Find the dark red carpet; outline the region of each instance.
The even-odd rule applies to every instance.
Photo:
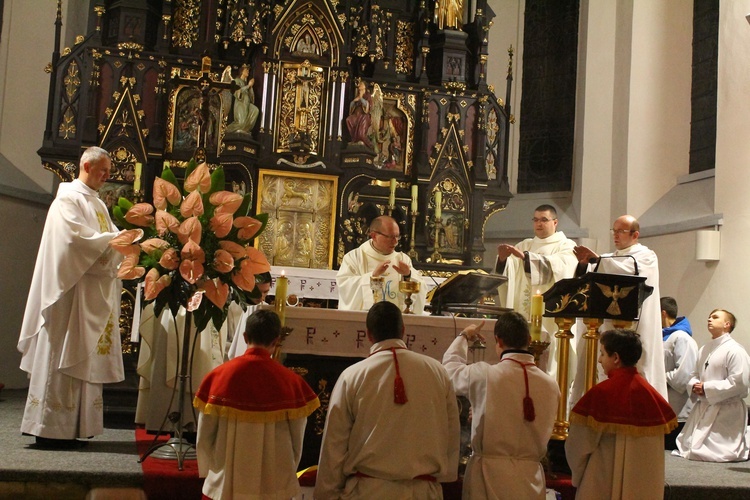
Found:
[[[198,468],[196,460],[184,460],[183,465],[183,471],[178,470],[178,460],[168,460],[160,459],[149,456],[141,463],[144,475],[144,488],[149,500],[194,499],[201,499],[201,490],[204,480],[198,477]],[[136,442],[139,456],[143,455],[153,443],[154,435],[148,434],[144,428],[137,428],[135,432]],[[160,436],[159,441],[166,442],[169,436]]]

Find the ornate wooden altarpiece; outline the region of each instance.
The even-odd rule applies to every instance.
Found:
[[[168,160],[178,174],[191,157],[225,167],[228,189],[253,195],[256,210],[270,213],[271,227],[256,244],[275,264],[336,269],[345,253],[368,239],[367,224],[378,215],[391,213],[401,226],[402,246],[423,272],[448,275],[459,269],[483,267],[483,230],[489,217],[508,204],[507,155],[510,114],[509,98],[513,51],[509,56],[505,102],[487,83],[488,39],[494,14],[485,0],[275,0],[89,0],[87,32],[78,36],[73,47],[60,50],[62,20],[59,0],[55,47],[52,55],[47,122],[40,154],[43,166],[65,181],[76,177],[78,160],[84,148],[97,144],[111,152],[114,172],[100,195],[110,205],[120,196],[150,199],[152,182]],[[134,193],[135,163],[142,163],[141,191]],[[463,16],[445,12],[450,5],[463,5]],[[442,197],[440,221],[435,218],[436,192]],[[417,186],[416,210],[412,210],[412,186]],[[132,306],[132,297],[125,297],[126,308]]]

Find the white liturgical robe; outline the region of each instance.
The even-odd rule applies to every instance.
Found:
[[[542,499],[546,497],[545,475],[541,462],[547,452],[547,445],[552,433],[560,397],[560,391],[555,380],[534,365],[533,355],[523,351],[506,351],[499,364],[491,365],[483,361],[467,365],[468,341],[459,335],[444,354],[443,363],[450,377],[457,395],[468,397],[472,408],[471,454],[464,477],[463,499]],[[523,400],[527,396],[524,369],[519,363],[525,364],[528,381],[528,395],[532,398],[535,414],[533,422],[524,419]]]
[[[636,261],[638,275],[646,277],[646,285],[653,287],[653,292],[642,304],[639,321],[633,327],[640,336],[642,344],[642,355],[636,366],[643,377],[668,401],[661,319],[658,258],[654,252],[642,244],[635,244],[625,249],[619,250],[612,254],[602,254],[597,272],[615,274],[635,275]],[[583,394],[585,389],[585,363],[578,363],[577,372],[571,389],[570,406],[574,406]],[[577,352],[581,353],[585,352],[585,339],[580,334],[577,339]],[[599,329],[602,333],[613,328],[612,320],[606,319]],[[600,366],[598,363],[598,381],[605,378]]]
[[[107,245],[118,232],[97,192],[78,180],[68,183],[62,183],[48,213],[33,276],[17,349],[22,353],[21,369],[30,373],[30,386],[21,429],[25,433],[46,438],[69,439],[94,436],[103,433],[102,383],[118,382],[124,379],[119,323],[121,286],[116,274],[121,257]]]
[[[340,375],[331,394],[323,438],[315,491],[315,499],[351,499],[442,498],[441,482],[455,481],[457,477],[460,433],[459,418],[456,397],[446,372],[437,360],[409,351],[402,340],[390,339],[372,345],[368,358],[349,367]],[[394,403],[394,383],[396,372],[395,353],[408,401],[404,404]],[[418,477],[432,475],[433,481]]]
[[[692,460],[716,462],[728,462],[748,460],[750,453],[746,436],[747,418],[747,409],[744,399],[748,394],[750,383],[750,360],[744,348],[727,333],[709,342],[700,349],[698,359],[697,370],[688,384],[688,389],[695,404],[682,431],[677,439],[677,449],[672,453]],[[702,380],[705,396],[698,396],[692,393],[692,386]]]
[[[370,280],[373,270],[384,261],[390,260],[392,264],[398,262],[406,262],[411,270],[411,280],[419,281],[421,285],[420,292],[412,295],[413,304],[412,311],[416,314],[422,314],[425,306],[426,289],[420,273],[413,266],[410,257],[402,252],[395,252],[385,255],[377,251],[368,240],[357,248],[347,253],[344,257],[337,275],[337,285],[339,292],[339,299],[338,308],[348,310],[368,310],[373,304],[373,293],[370,286]],[[385,300],[395,303],[402,311],[405,307],[405,295],[399,291],[400,274],[390,265],[384,274],[384,292]]]
[[[514,309],[526,318],[530,318],[531,296],[537,293],[543,294],[559,280],[573,277],[578,263],[573,251],[576,244],[573,240],[568,239],[562,231],[558,231],[546,238],[528,238],[515,245],[520,252],[528,252],[531,273],[525,273],[524,260],[511,255],[506,262],[502,273],[509,280],[498,289],[502,306]],[[558,328],[553,317],[544,317],[542,325],[552,338],[548,351],[546,370],[549,374],[557,375],[557,343],[553,337]],[[575,372],[576,356],[571,356],[569,362],[570,378]],[[572,346],[574,355],[576,346]]]

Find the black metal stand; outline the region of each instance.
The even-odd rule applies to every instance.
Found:
[[[169,412],[171,405],[167,409],[168,414],[157,433],[151,446],[139,459],[140,464],[151,455],[155,458],[171,460],[178,460],[178,470],[182,471],[184,459],[197,459],[195,446],[183,438],[183,414],[187,382],[190,377],[190,333],[192,321],[192,312],[186,311],[183,340],[180,362],[180,370],[178,388],[179,392],[178,399],[178,412]],[[165,443],[158,443],[158,439],[162,432],[167,419],[175,424],[174,436]],[[177,413],[174,420],[168,417]]]

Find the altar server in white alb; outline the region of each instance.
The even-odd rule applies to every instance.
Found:
[[[457,480],[460,430],[456,397],[447,374],[439,362],[427,356],[409,351],[403,341],[404,327],[401,311],[394,304],[383,301],[374,305],[367,314],[366,325],[368,339],[373,343],[369,357],[344,370],[337,381],[331,395],[322,443],[314,496],[317,500],[340,499],[442,499],[441,483]]]
[[[373,305],[373,292],[371,286],[371,278],[382,276],[384,280],[384,300],[395,303],[403,310],[405,297],[399,290],[399,281],[407,279],[421,281],[420,293],[412,295],[413,310],[417,315],[423,312],[425,304],[426,290],[420,274],[413,266],[409,256],[395,249],[401,238],[398,222],[388,216],[379,216],[370,223],[370,238],[359,247],[347,253],[344,257],[337,275],[337,285],[339,292],[338,308],[348,310],[367,310]]]
[[[483,324],[471,325],[462,331],[444,354],[443,363],[450,377],[457,395],[468,397],[472,408],[471,456],[467,465],[463,483],[463,498],[478,499],[519,498],[528,499],[544,499],[546,495],[545,475],[541,463],[547,452],[547,445],[552,433],[560,397],[560,392],[556,381],[534,364],[534,356],[527,350],[531,339],[526,319],[518,312],[508,312],[498,318],[494,331],[497,353],[501,361],[493,366],[483,361],[467,365],[468,345],[482,336],[479,332]]]
[[[662,335],[658,259],[655,252],[638,242],[640,227],[638,220],[630,215],[624,215],[616,219],[611,230],[616,249],[614,253],[599,255],[585,246],[577,246],[574,251],[579,261],[579,270],[593,261],[599,263],[598,272],[611,274],[638,275],[646,278],[645,284],[654,288],[653,292],[642,304],[639,320],[635,329],[640,336],[642,347],[642,354],[636,368],[652,386],[667,400],[668,396]],[[579,363],[571,391],[571,405],[574,405],[583,394],[585,382],[585,363]],[[605,320],[600,328],[601,332],[613,329],[612,320]],[[578,352],[582,352],[583,335],[579,339]],[[605,377],[601,369],[599,369],[599,381]]]
[[[56,198],[50,206],[41,241],[26,308],[18,348],[22,355],[21,368],[30,374],[30,384],[21,431],[37,437],[38,445],[48,447],[74,447],[80,445],[75,438],[89,438],[103,433],[103,383],[119,382],[124,379],[119,327],[121,282],[116,278],[120,255],[109,247],[109,242],[119,233],[109,217],[107,208],[97,193],[109,177],[111,162],[109,155],[104,149],[93,147],[86,150],[81,157],[78,180],[60,184]]]
[[[682,431],[677,439],[677,449],[672,453],[691,460],[715,462],[731,462],[749,460],[750,450],[746,434],[747,420],[747,408],[744,401],[750,386],[750,360],[744,347],[734,340],[730,335],[736,324],[735,316],[726,310],[716,309],[709,314],[708,327],[712,340],[699,349],[698,362],[688,387],[695,404]]]
[[[502,244],[498,245],[495,272],[506,276],[509,280],[499,288],[501,304],[518,312],[526,318],[530,317],[531,298],[533,294],[546,292],[557,281],[574,276],[578,262],[573,250],[576,245],[574,241],[567,238],[563,231],[557,231],[558,220],[556,208],[545,203],[536,208],[532,220],[535,237],[524,240],[515,245]],[[549,373],[556,373],[556,342],[551,342],[546,369]],[[547,333],[554,334],[558,329],[553,317],[543,318],[543,325]],[[574,369],[575,357],[572,360]]]

